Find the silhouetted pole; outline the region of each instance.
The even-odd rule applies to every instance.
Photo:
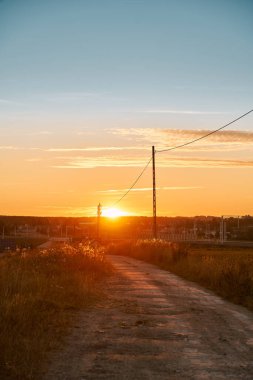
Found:
[[[220,227],[220,239],[222,245],[224,242],[224,218],[225,217],[221,216]]]
[[[102,205],[99,203],[97,207],[97,240],[99,240],[100,236],[100,220],[102,212]]]
[[[153,238],[156,239],[157,237],[157,232],[156,215],[156,185],[155,160],[155,148],[156,147],[152,146],[152,160],[153,184]]]

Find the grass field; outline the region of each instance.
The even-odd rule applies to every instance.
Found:
[[[28,251],[24,250],[0,258],[0,350],[1,354],[0,365],[0,379],[39,379],[41,371],[47,360],[48,354],[52,349],[56,348],[73,323],[77,311],[87,308],[101,296],[102,280],[112,270],[102,250],[98,250],[89,245],[78,245],[77,247],[69,246],[53,249],[37,251]]]
[[[128,255],[135,258],[147,261],[187,279],[198,283],[213,291],[224,298],[253,310],[253,248],[203,247],[189,247],[182,245],[174,244],[160,240],[156,241],[150,240],[141,240],[133,243],[129,242],[111,245],[107,247],[107,252],[113,254]]]
[[[0,239],[0,253],[3,252],[7,252],[17,248],[23,249],[22,248],[34,249],[49,240],[48,239],[47,237],[8,237]]]

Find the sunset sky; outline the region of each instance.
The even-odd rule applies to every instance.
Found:
[[[223,125],[253,108],[253,2],[249,0],[93,0],[1,0],[0,5],[0,173],[1,179],[0,214],[16,215],[81,216],[95,215],[98,202],[108,207],[118,200],[131,185],[151,157],[151,146],[161,149],[187,142]],[[157,214],[170,216],[183,215],[238,215],[253,214],[253,113],[223,131],[182,149],[157,154]],[[116,207],[131,215],[152,215],[152,175],[150,166],[135,187]]]

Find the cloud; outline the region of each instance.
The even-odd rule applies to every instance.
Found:
[[[115,151],[134,150],[145,150],[149,149],[146,147],[136,146],[128,146],[114,147],[116,146],[106,147],[100,146],[101,147],[96,147],[76,148],[52,148],[46,149],[46,151],[51,152],[79,152],[77,151],[84,152],[91,152],[110,151]]]
[[[199,186],[171,186],[167,187],[158,187],[155,189],[160,190],[170,191],[177,190],[188,190],[203,189],[203,187]],[[97,191],[98,193],[111,194],[120,194],[124,193],[129,190],[126,188],[124,189],[117,189],[119,190],[113,189],[107,190]],[[149,192],[153,190],[153,188],[151,187],[147,187],[143,188],[134,188],[130,191],[135,192]]]
[[[149,147],[139,146],[118,146],[120,147],[112,146],[107,146],[91,147],[75,148],[77,147],[67,148],[53,148],[55,147],[49,148],[29,147],[7,146],[0,146],[0,150],[36,150],[46,152],[59,153],[64,152],[62,153],[75,152],[90,152],[117,151],[138,151],[149,150]],[[33,135],[51,135],[51,132],[47,131],[42,131],[32,134]]]
[[[59,211],[61,215],[72,216],[96,216],[97,214],[97,207],[95,206],[87,207],[83,207],[65,206],[61,206],[49,205],[45,205],[47,206],[43,206],[42,208],[50,210],[57,210]]]
[[[159,162],[158,167],[186,167],[205,168],[209,167],[210,168],[220,168],[224,167],[228,168],[243,167],[253,167],[253,161],[251,160],[239,160],[221,159],[217,159],[197,157],[186,157],[182,158],[180,157],[176,158],[171,156],[168,160],[164,160]]]
[[[251,143],[253,142],[253,132],[247,131],[240,131],[224,130],[216,133],[210,136],[207,138],[211,141],[226,142]],[[193,138],[197,138],[202,136],[208,133],[212,132],[212,130],[179,130],[179,135]],[[167,130],[164,132],[170,134],[172,130]]]
[[[125,167],[132,168],[137,167],[142,170],[147,163],[148,157],[146,159],[134,157],[117,157],[117,156],[106,157],[70,157],[57,157],[56,159],[64,160],[64,163],[51,165],[51,167],[61,169],[91,169],[100,167],[115,168],[121,168]],[[156,161],[156,166],[162,168],[173,168],[182,167],[187,168],[191,167],[196,168],[216,168],[227,167],[231,168],[240,167],[253,167],[253,160],[227,159],[222,158],[218,159],[198,157],[189,157],[161,156]]]
[[[81,157],[73,158],[70,159],[65,157],[61,157],[59,158],[66,161],[66,163],[58,165],[54,165],[51,167],[62,169],[88,169],[100,167],[109,167],[107,168],[116,167],[142,167],[147,163],[142,159],[131,158],[113,157],[89,157],[85,158]]]
[[[123,129],[117,128],[109,130],[111,133],[117,135],[122,136],[136,143],[140,142],[158,146],[160,148],[168,148],[189,142],[190,141],[201,137],[213,131],[211,130],[196,130],[172,129],[150,128],[128,128],[130,129],[122,128]],[[253,143],[253,132],[249,131],[241,131],[223,130],[207,137],[207,138],[187,147],[181,148],[181,150],[203,149],[203,147],[211,146],[214,142],[220,145],[221,149],[224,149],[224,144],[233,149],[236,147]]]
[[[215,115],[226,114],[223,112],[219,112],[205,111],[187,110],[182,110],[164,109],[146,109],[148,110],[138,111],[142,113],[159,114],[167,114],[186,115]]]
[[[0,146],[0,150],[18,150],[23,149],[15,146],[14,146]]]
[[[111,133],[119,135],[124,137],[123,141],[126,146],[88,146],[80,147],[80,144],[69,147],[22,147],[11,145],[4,145],[0,146],[0,151],[16,151],[20,150],[27,151],[27,156],[24,158],[29,162],[42,161],[50,163],[50,167],[61,169],[89,169],[101,167],[110,168],[133,167],[143,169],[151,155],[151,145],[155,145],[157,150],[172,147],[200,137],[209,132],[208,130],[196,130],[149,128],[133,128],[127,129],[110,129]],[[225,167],[251,167],[253,166],[249,150],[252,146],[253,140],[253,132],[249,131],[236,131],[226,130],[210,136],[208,138],[190,146],[179,149],[172,152],[161,153],[156,155],[156,163],[157,167],[167,168],[172,167],[216,168]],[[46,130],[42,130],[35,133],[45,135],[52,133]],[[39,151],[39,158],[35,158],[35,151]],[[29,151],[34,153],[28,155]]]

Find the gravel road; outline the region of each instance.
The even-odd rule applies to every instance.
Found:
[[[109,257],[116,269],[115,273],[105,285],[106,300],[88,312],[82,313],[77,319],[72,333],[66,340],[65,350],[52,355],[50,368],[45,375],[45,380],[80,380],[115,379],[124,380],[173,379],[178,380],[201,379],[220,380],[218,379],[253,380],[253,314],[244,309],[223,300],[193,283],[187,282],[168,272],[159,269],[152,265],[128,258],[117,256]]]

